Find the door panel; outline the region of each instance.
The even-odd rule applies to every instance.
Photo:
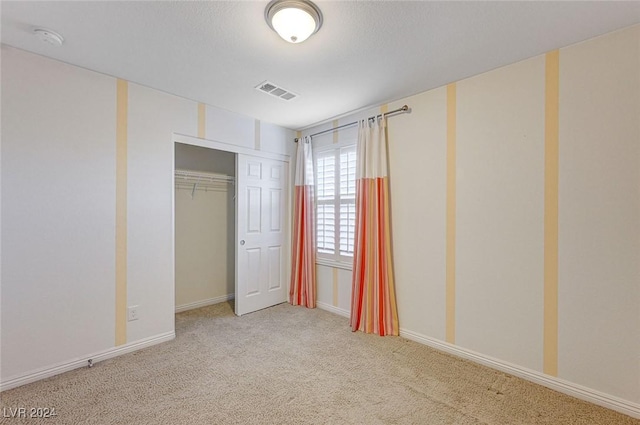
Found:
[[[261,259],[261,248],[251,248],[246,250],[247,268],[247,282],[245,295],[252,296],[260,293],[259,278],[260,267]]]
[[[282,275],[281,271],[282,261],[282,250],[280,246],[273,246],[269,248],[268,254],[269,260],[269,290],[275,290],[279,289],[282,285]]]
[[[246,202],[248,215],[247,232],[250,233],[261,233],[262,209],[261,205],[262,203],[262,189],[259,187],[251,186],[246,189]]]
[[[248,160],[247,163],[247,175],[248,177],[260,180],[262,175],[262,164],[258,161],[252,160]]]
[[[287,234],[285,226],[288,172],[288,163],[275,160],[255,157],[243,154],[237,154],[237,234],[236,253],[237,257],[235,310],[237,315],[241,315],[272,306],[286,301],[286,273],[284,273],[286,261]]]
[[[281,230],[282,226],[281,220],[282,216],[281,205],[281,189],[270,189],[271,219],[270,231],[274,232],[278,232]]]
[[[277,181],[281,180],[282,170],[282,165],[271,165],[270,170],[271,168],[271,179]]]

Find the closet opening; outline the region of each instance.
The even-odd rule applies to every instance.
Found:
[[[235,291],[235,264],[236,204],[235,199],[236,187],[236,153],[185,144],[175,142],[174,202],[175,250],[175,313],[233,300]],[[230,302],[232,309],[234,304]]]

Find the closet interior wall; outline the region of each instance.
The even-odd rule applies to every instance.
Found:
[[[235,153],[175,143],[175,164],[176,174],[181,170],[220,176],[215,184],[186,184],[186,179],[176,177],[175,182],[175,303],[177,312],[225,301],[232,298],[235,290],[235,184]]]

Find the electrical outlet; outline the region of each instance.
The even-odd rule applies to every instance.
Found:
[[[139,319],[139,306],[135,305],[136,306],[132,306],[128,307],[128,321],[134,321]]]

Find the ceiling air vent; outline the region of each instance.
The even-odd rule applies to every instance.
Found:
[[[278,98],[287,101],[289,101],[299,96],[294,93],[280,87],[268,81],[264,81],[254,88],[258,90]]]

